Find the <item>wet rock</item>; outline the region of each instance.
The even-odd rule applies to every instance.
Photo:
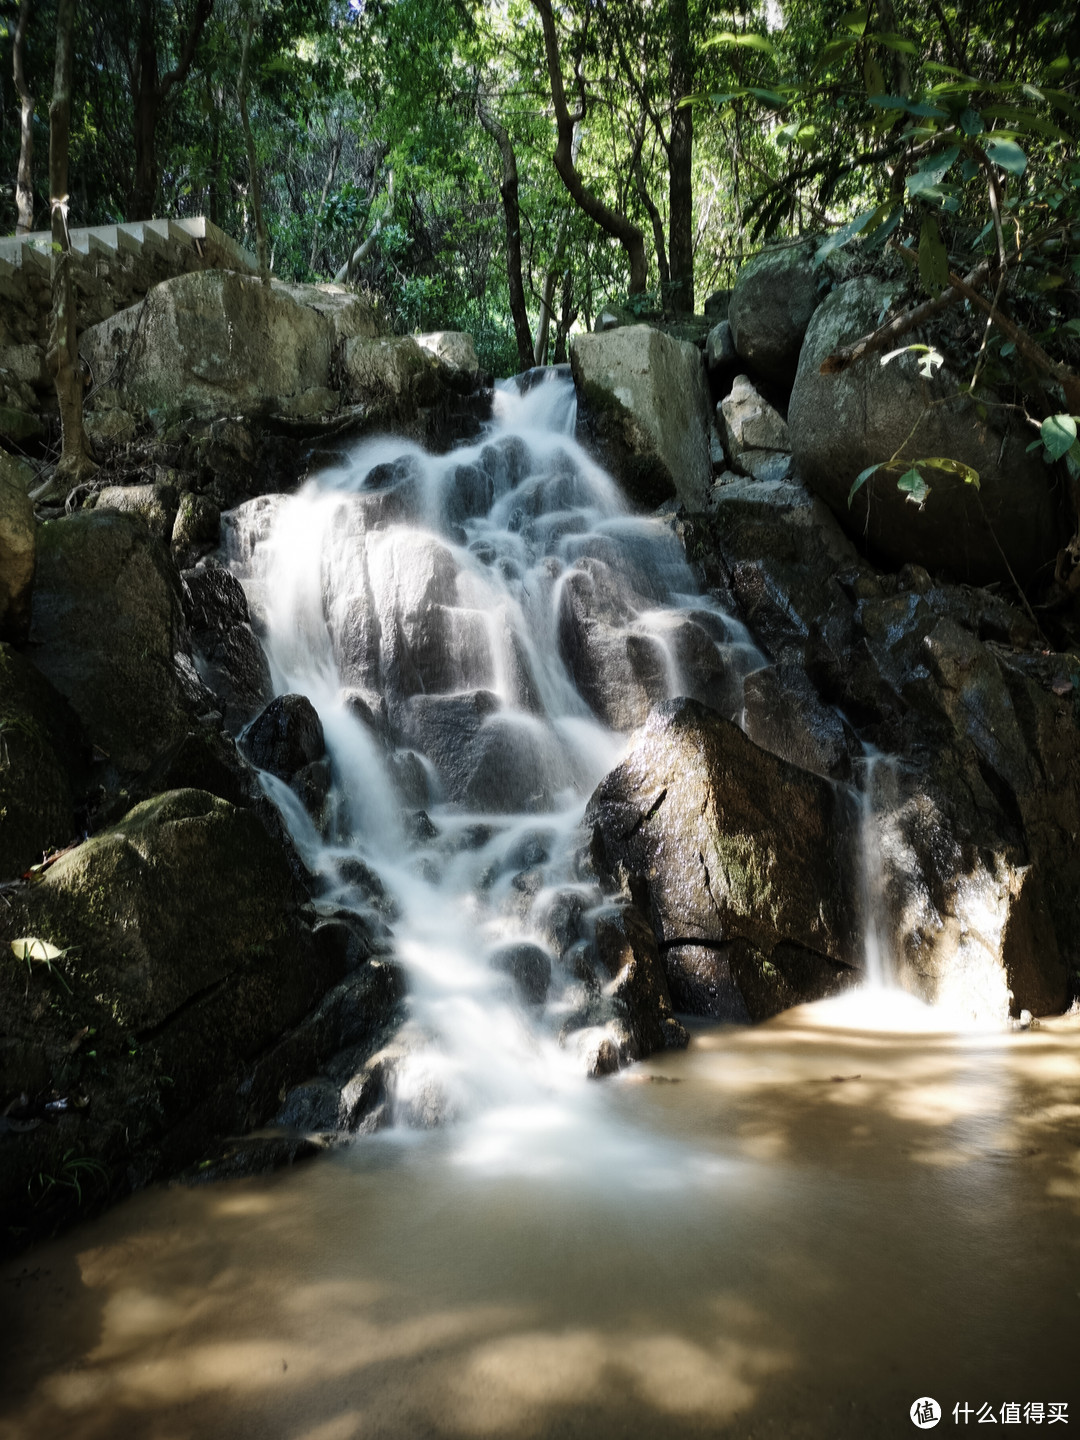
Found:
[[[252,763],[288,781],[313,762],[320,761],[326,750],[321,721],[315,708],[305,696],[292,694],[275,697],[250,725],[242,739],[242,747]]]
[[[730,951],[732,947],[720,946],[675,945],[665,951],[663,958],[672,1003],[676,1011],[728,1023],[750,1023],[751,1015],[732,970]]]
[[[40,526],[32,637],[37,667],[73,706],[91,740],[119,771],[141,770],[191,729],[193,716],[210,708],[211,698],[199,688],[189,657],[189,642],[183,622],[179,578],[165,547],[151,536],[141,518],[109,512],[80,512]]]
[[[687,508],[700,509],[712,480],[707,441],[711,409],[701,353],[695,345],[672,339],[647,325],[633,325],[606,333],[574,336],[571,345],[571,363],[580,401],[579,436],[623,486],[630,499],[648,509],[676,495]]]
[[[779,247],[761,252],[740,270],[732,293],[728,316],[735,348],[756,376],[788,386],[794,382],[804,336],[820,300],[819,273],[812,268],[812,248],[804,244]]]
[[[767,956],[781,943],[793,943],[843,965],[859,964],[856,880],[848,802],[831,784],[756,747],[735,725],[692,700],[678,700],[656,707],[625,762],[607,776],[589,801],[585,822],[592,830],[591,854],[601,882],[628,894],[649,917],[661,945],[694,942],[720,944],[743,938]]]
[[[537,1006],[543,1005],[546,1000],[551,980],[551,963],[549,955],[539,946],[527,942],[500,947],[491,954],[490,963],[493,969],[510,977],[523,1001],[528,1005]]]
[[[604,993],[615,1013],[614,1035],[616,1035],[620,1064],[626,1064],[644,1058],[658,1049],[683,1047],[689,1042],[685,1029],[674,1017],[666,976],[657,948],[656,939],[647,920],[631,906],[611,916],[600,917],[596,923],[593,947],[599,969],[608,979]]]
[[[808,329],[789,411],[795,461],[801,476],[828,504],[850,535],[864,538],[874,552],[896,566],[906,561],[974,583],[1008,578],[1001,552],[1021,582],[1051,569],[1061,534],[1052,491],[1052,472],[1036,454],[1026,454],[1029,433],[1000,420],[1006,411],[966,396],[966,387],[946,363],[931,380],[921,376],[916,355],[902,355],[884,367],[872,356],[838,374],[820,374],[822,362],[837,349],[873,330],[892,293],[887,285],[866,277],[847,282],[825,300]],[[903,458],[946,457],[971,465],[981,477],[978,491],[957,477],[928,471],[925,476],[932,492],[923,506],[914,506],[896,486],[899,471],[878,471],[863,485],[849,508],[848,495],[855,478],[866,468],[898,454]]]
[[[439,399],[443,384],[438,360],[410,336],[385,337],[354,337],[345,341],[341,353],[342,372],[347,395],[350,403],[362,403],[374,409],[382,423],[410,418]]]
[[[246,595],[238,579],[218,564],[207,564],[183,574],[183,597],[196,663],[204,681],[220,701],[229,731],[235,735],[267,704],[272,695],[272,684],[266,656],[252,628]]]
[[[179,564],[189,566],[206,551],[217,547],[220,540],[220,511],[209,497],[186,492],[180,498],[171,535],[172,550]]]
[[[41,861],[44,851],[65,846],[78,837],[74,800],[85,778],[88,748],[75,713],[29,661],[6,644],[0,643],[0,874],[0,880],[10,880]]]
[[[828,777],[847,780],[851,778],[850,739],[836,709],[823,703],[803,669],[793,665],[763,668],[748,676],[745,682],[743,722],[747,735],[759,746],[803,769]]]

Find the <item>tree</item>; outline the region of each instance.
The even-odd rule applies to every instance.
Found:
[[[13,73],[15,86],[20,100],[20,142],[16,189],[16,199],[18,216],[16,234],[24,234],[32,231],[34,206],[32,172],[33,140],[33,126],[35,100],[28,87],[25,72],[25,50],[26,36],[33,0],[21,0],[13,44]]]
[[[542,23],[545,58],[556,125],[556,145],[553,158],[555,167],[568,192],[583,212],[626,250],[630,268],[629,293],[633,295],[645,291],[647,283],[647,264],[642,230],[626,214],[609,206],[584,183],[577,166],[575,156],[575,127],[585,119],[587,108],[585,85],[579,82],[579,106],[572,114],[569,108],[563,79],[560,46],[550,0],[531,0]]]
[[[82,416],[82,387],[76,336],[76,310],[68,220],[68,165],[73,57],[73,34],[76,0],[58,0],[54,86],[50,109],[50,154],[49,161],[52,249],[51,284],[52,308],[51,356],[62,429],[62,453],[57,472],[67,482],[80,483],[96,470],[86,447]]]

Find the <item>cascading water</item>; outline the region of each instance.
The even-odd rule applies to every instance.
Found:
[[[866,745],[864,756],[863,782],[859,797],[859,836],[862,872],[860,876],[864,919],[864,960],[866,984],[872,991],[895,987],[896,977],[885,907],[884,874],[879,817],[880,792],[894,775],[896,760]]]
[[[327,814],[312,819],[283,781],[266,781],[322,890],[323,905],[365,912],[372,898],[371,873],[393,928],[393,953],[409,970],[410,1010],[394,1078],[394,1119],[417,1127],[452,1118],[469,1119],[472,1158],[493,1158],[516,1136],[538,1165],[537,1132],[559,1132],[558,1146],[568,1146],[566,1091],[587,1107],[582,1080],[607,1019],[601,985],[589,968],[587,936],[603,896],[577,866],[583,804],[597,781],[622,756],[625,732],[644,720],[653,702],[688,693],[735,717],[742,707],[742,677],[763,662],[745,630],[697,591],[677,538],[665,519],[630,515],[612,480],[576,446],[574,387],[561,377],[519,393],[513,382],[496,393],[496,419],[481,444],[437,458],[401,441],[371,440],[290,497],[264,497],[227,516],[227,561],[243,583],[268,656],[276,692],[305,694],[321,717],[334,778]]]

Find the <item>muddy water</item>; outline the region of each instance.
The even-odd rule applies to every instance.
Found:
[[[92,1224],[7,1266],[0,1274],[4,1376],[0,1436],[142,1440],[348,1440],[480,1437],[885,1436],[915,1434],[907,1411],[918,1396],[934,1396],[946,1410],[939,1433],[955,1429],[953,1405],[990,1406],[1066,1403],[1071,1426],[1080,1422],[1080,1019],[1066,1017],[1031,1033],[951,1035],[860,1030],[833,1009],[809,1006],[752,1031],[700,1029],[686,1054],[666,1054],[603,1085],[603,1142],[578,1144],[572,1164],[550,1165],[551,1136],[507,1153],[453,1131],[371,1138],[332,1157],[262,1181],[144,1193]]]

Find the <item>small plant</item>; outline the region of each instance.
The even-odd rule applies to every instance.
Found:
[[[70,1190],[75,1193],[77,1205],[83,1204],[83,1187],[94,1181],[109,1181],[109,1171],[101,1162],[91,1157],[77,1155],[73,1148],[64,1153],[59,1172],[55,1175],[41,1170],[28,1182],[27,1191],[32,1203],[41,1204],[55,1190]]]

